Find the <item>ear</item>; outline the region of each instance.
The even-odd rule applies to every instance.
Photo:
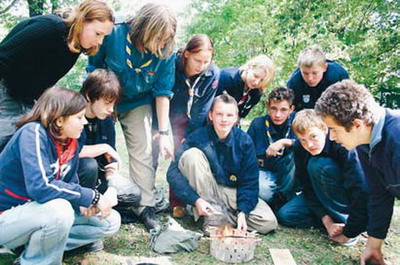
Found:
[[[61,128],[65,120],[64,117],[60,117],[58,118],[57,118],[55,122],[58,128],[59,126]]]
[[[365,127],[365,124],[363,120],[359,119],[355,119],[352,123],[353,124],[353,128],[355,128],[357,130],[361,129]]]
[[[326,71],[328,67],[328,63],[324,63],[326,64],[323,66],[324,71],[322,72],[326,72]]]
[[[87,101],[87,102],[91,102],[90,101],[88,94],[87,95],[86,93],[85,98]]]
[[[186,51],[183,53],[183,55],[187,60],[189,56],[188,52],[189,53],[190,52]]]
[[[290,107],[289,113],[292,114],[295,108],[294,104],[293,106],[292,104]]]
[[[210,110],[208,114],[208,117],[211,122],[213,121],[212,114],[212,110]]]

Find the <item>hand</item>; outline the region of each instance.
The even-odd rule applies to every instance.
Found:
[[[279,140],[280,141],[273,142],[275,143],[270,144],[266,151],[266,156],[269,157],[276,156],[281,149],[285,147],[284,146],[283,142]]]
[[[339,234],[339,235],[331,237],[329,237],[330,239],[331,240],[340,244],[342,244],[348,241],[349,239],[349,238],[342,234]]]
[[[342,234],[345,226],[345,224],[341,223],[334,223],[332,226],[331,230],[332,230],[330,234],[330,237],[334,237],[338,236]]]
[[[217,212],[208,202],[200,198],[199,198],[195,203],[196,210],[199,216],[210,216]]]
[[[112,207],[117,205],[118,204],[117,193],[117,189],[114,187],[108,187],[106,191],[103,196],[110,202],[111,206]]]
[[[166,159],[171,158],[173,161],[174,157],[174,156],[172,148],[169,137],[168,135],[160,135],[159,138],[159,143],[160,155]]]
[[[247,231],[247,226],[246,217],[244,213],[242,212],[240,212],[237,217],[237,229],[244,230],[242,231]]]
[[[117,162],[113,162],[111,163],[106,165],[104,168],[106,172],[106,174],[105,172],[106,178],[107,180],[112,177],[116,175],[119,171],[119,166]]]
[[[381,249],[383,242],[383,240],[369,236],[366,248],[360,257],[360,264],[363,265],[371,264],[374,265],[386,265],[386,264],[383,258],[383,253],[382,255]]]
[[[119,155],[110,145],[106,144],[106,152],[104,153],[105,159],[106,159],[108,163],[116,162],[117,164],[117,170],[120,170],[122,161]]]
[[[100,195],[100,198],[96,206],[98,206],[97,207],[101,213],[100,219],[103,219],[109,216],[111,212],[112,207],[110,202],[109,202],[107,198],[102,195]]]
[[[95,206],[91,205],[90,207],[86,208],[87,207],[83,207],[81,206],[80,208],[80,212],[83,217],[91,217],[95,215],[99,212],[98,208]]]

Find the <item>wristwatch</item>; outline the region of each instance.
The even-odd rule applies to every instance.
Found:
[[[159,134],[162,135],[167,135],[168,136],[169,135],[169,131],[167,130],[159,130]]]

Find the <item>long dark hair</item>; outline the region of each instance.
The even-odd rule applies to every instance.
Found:
[[[56,121],[61,117],[67,117],[78,113],[85,109],[87,104],[85,98],[78,92],[61,87],[53,86],[55,87],[48,88],[37,101],[30,112],[25,115],[16,125],[18,129],[24,125],[24,124],[35,121],[40,121],[45,128],[56,138],[60,138],[63,128],[57,125]]]
[[[185,52],[196,53],[197,53],[203,50],[207,50],[211,51],[212,57],[213,60],[214,56],[214,46],[213,42],[209,36],[204,34],[195,34],[189,41],[186,45],[185,48],[179,50],[178,52],[181,56],[180,61],[183,69],[186,69],[187,58],[184,56]]]

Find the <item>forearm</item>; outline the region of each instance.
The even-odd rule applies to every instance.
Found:
[[[107,152],[107,151],[112,147],[107,144],[97,144],[95,145],[84,145],[79,155],[80,158],[85,157],[89,157],[94,158]]]
[[[161,97],[156,97],[156,109],[158,121],[158,127],[159,131],[168,131],[169,115],[170,102],[168,97],[164,96],[159,96]]]

